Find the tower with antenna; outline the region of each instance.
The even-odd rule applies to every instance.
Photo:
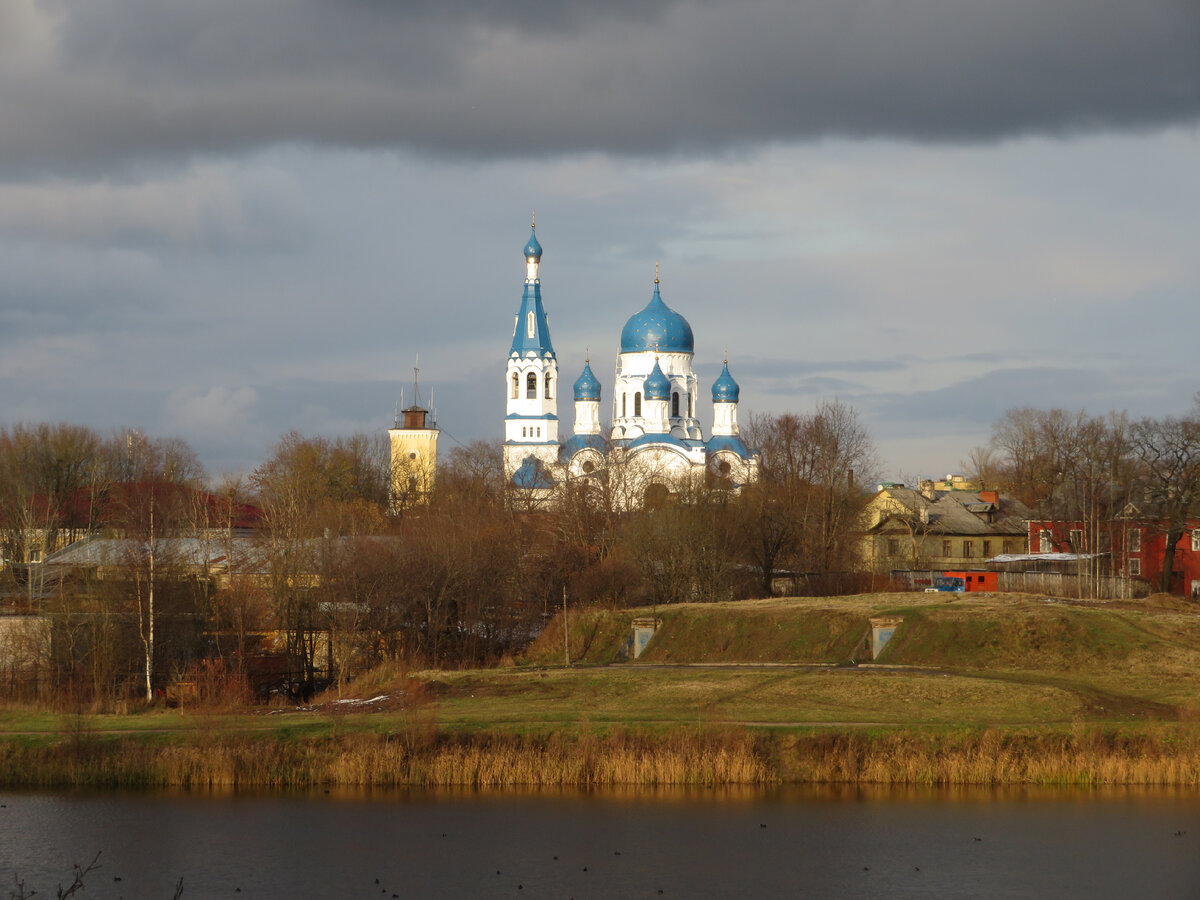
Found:
[[[391,471],[391,507],[396,512],[427,502],[435,482],[437,445],[439,433],[434,414],[422,405],[419,381],[419,357],[414,366],[412,404],[397,411],[393,426],[389,431]],[[403,407],[403,392],[399,406]]]

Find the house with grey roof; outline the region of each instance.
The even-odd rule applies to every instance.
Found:
[[[988,558],[1003,553],[1013,554],[1026,552],[1029,511],[1020,501],[1002,496],[995,490],[938,490],[929,482],[924,482],[921,490],[895,484],[883,484],[864,508],[860,547],[861,560],[868,570],[882,572],[898,569],[980,569]]]

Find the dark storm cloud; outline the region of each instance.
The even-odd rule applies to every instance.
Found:
[[[8,0],[0,46],[1,158],[10,171],[64,170],[201,152],[223,153],[292,140],[339,146],[398,146],[472,156],[594,150],[635,153],[712,149],[753,141],[835,135],[967,140],[1098,127],[1127,128],[1194,119],[1200,109],[1200,12],[1194,0],[1025,0],[884,2],[880,0],[738,0],[630,2],[336,2],[329,0],[215,0],[192,4],[163,4],[157,0],[64,0],[35,7],[31,0]]]

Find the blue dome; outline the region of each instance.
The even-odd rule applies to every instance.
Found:
[[[712,399],[714,403],[738,403],[740,387],[730,376],[727,361],[721,374],[712,386]]]
[[[574,384],[574,401],[597,401],[601,399],[601,386],[590,368],[590,362],[586,362],[584,370]]]
[[[524,249],[524,257],[527,259],[532,257],[540,261],[542,253],[542,248],[537,240],[535,228],[531,228],[531,236]]]
[[[694,353],[694,339],[692,330],[687,320],[669,308],[661,299],[658,283],[656,279],[653,296],[645,308],[625,322],[621,337],[621,352],[656,351],[670,353]]]
[[[654,368],[643,384],[644,395],[646,400],[666,400],[670,399],[671,383],[661,369],[656,358]]]

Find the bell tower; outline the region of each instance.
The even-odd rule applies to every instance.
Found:
[[[515,319],[511,348],[507,361],[505,378],[506,406],[504,455],[506,480],[510,480],[523,466],[527,469],[539,463],[544,467],[556,465],[559,445],[557,408],[558,380],[557,358],[551,342],[547,317],[542,303],[539,272],[542,249],[536,237],[536,222],[531,225],[531,235],[525,247],[526,274],[523,297]],[[535,462],[526,462],[531,456]]]

